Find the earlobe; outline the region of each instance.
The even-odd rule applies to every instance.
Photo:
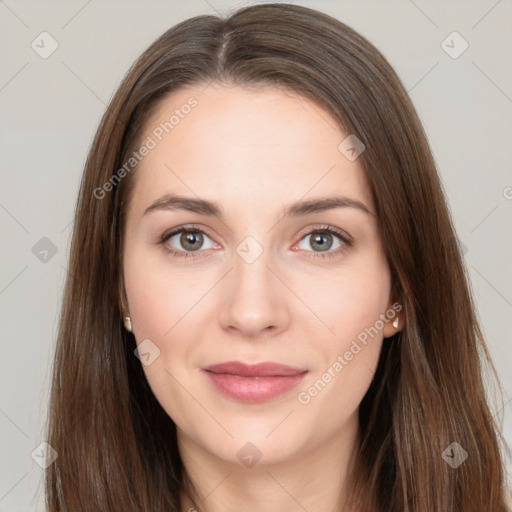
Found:
[[[129,316],[125,316],[124,319],[124,325],[125,329],[129,332],[132,332],[132,328],[131,319]]]
[[[388,338],[394,335],[401,330],[403,326],[403,322],[401,320],[399,316],[397,316],[393,321],[389,320],[385,325],[383,331],[384,338]]]
[[[394,335],[403,329],[404,323],[404,319],[400,316],[399,312],[402,311],[403,307],[397,300],[392,305],[386,312],[387,320],[384,327],[383,332],[384,338],[388,338]]]

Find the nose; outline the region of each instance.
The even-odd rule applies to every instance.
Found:
[[[290,292],[283,283],[283,277],[279,275],[278,266],[269,258],[267,250],[263,252],[255,261],[249,262],[237,254],[234,255],[233,268],[224,281],[222,294],[221,309],[218,315],[218,319],[223,329],[230,331],[244,337],[253,339],[271,334],[274,335],[287,329],[290,322],[290,312],[289,308]]]

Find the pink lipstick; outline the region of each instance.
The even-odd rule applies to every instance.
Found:
[[[270,400],[275,397],[284,393],[297,386],[309,371],[272,362],[268,362],[252,365],[235,361],[231,361],[202,368],[216,389],[230,398],[247,403],[258,403]]]

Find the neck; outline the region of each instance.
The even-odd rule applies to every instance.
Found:
[[[349,463],[357,437],[358,429],[357,413],[334,435],[326,442],[309,450],[304,450],[285,460],[269,464],[257,464],[249,468],[231,461],[224,460],[205,450],[178,428],[178,444],[185,472],[193,490],[189,496],[184,489],[181,493],[181,512],[227,512],[236,511],[267,512],[272,511],[349,512],[345,506],[347,495],[346,485]],[[314,440],[309,444],[314,445]]]

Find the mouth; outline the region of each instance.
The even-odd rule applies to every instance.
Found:
[[[271,362],[252,365],[234,361],[218,364],[202,368],[216,390],[234,400],[249,403],[261,403],[272,399],[289,391],[300,383],[309,371]]]

